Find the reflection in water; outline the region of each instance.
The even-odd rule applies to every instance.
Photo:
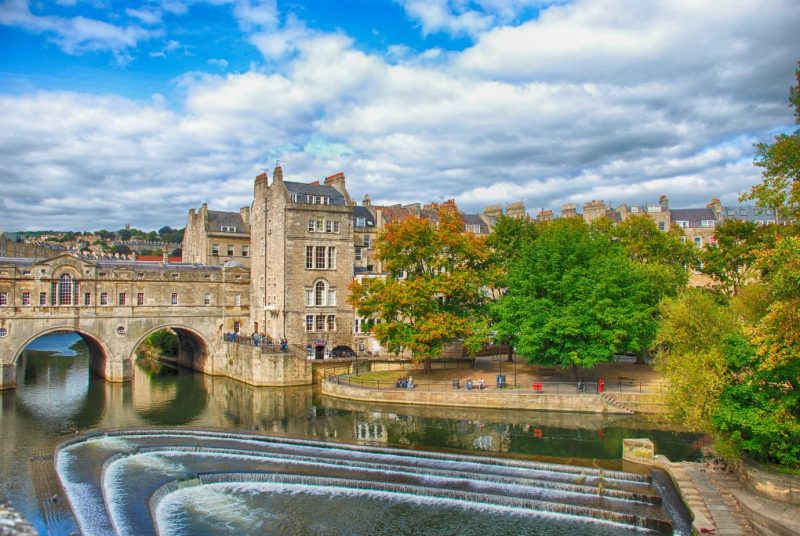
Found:
[[[60,510],[49,500],[36,500],[53,487],[51,453],[60,436],[91,430],[127,427],[188,426],[243,430],[299,437],[438,448],[554,458],[567,463],[599,463],[618,468],[623,437],[651,437],[659,452],[674,460],[695,458],[702,435],[660,429],[636,417],[449,408],[434,408],[365,404],[323,397],[309,387],[283,388],[254,388],[226,378],[212,377],[182,369],[136,363],[133,382],[113,385],[89,372],[87,346],[75,335],[57,335],[61,340],[36,341],[42,347],[59,347],[63,352],[25,352],[18,367],[18,389],[0,392],[0,453],[4,462],[0,467],[0,491],[43,533],[62,534],[75,530],[74,522],[64,509]]]

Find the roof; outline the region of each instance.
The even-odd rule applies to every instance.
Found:
[[[714,220],[716,219],[713,211],[708,208],[695,208],[693,209],[674,209],[670,210],[670,217],[672,221],[687,221],[691,227],[693,223],[698,223],[705,220]]]
[[[190,263],[175,263],[165,264],[162,262],[144,261],[122,260],[104,260],[88,259],[77,255],[69,254],[65,254],[88,264],[101,268],[113,269],[118,268],[182,271],[218,271],[222,270],[222,266],[196,264]],[[46,259],[23,258],[13,257],[0,257],[0,265],[12,265],[25,267],[29,267],[35,264],[54,260],[54,258]]]
[[[237,212],[232,212],[214,211],[211,210],[207,211],[209,231],[222,231],[221,227],[236,227],[236,232],[246,234],[247,232],[247,228],[242,218],[241,213]]]
[[[774,209],[765,209],[751,205],[733,205],[729,206],[723,206],[723,219],[731,219],[751,221],[767,221],[774,222],[776,219],[776,214]]]
[[[139,262],[163,262],[163,256],[151,256],[137,255],[136,260]],[[182,257],[177,257],[171,256],[167,258],[169,263],[177,263],[182,262]]]
[[[353,218],[364,218],[368,222],[372,222],[373,226],[375,223],[375,218],[372,213],[367,207],[361,206],[353,206]]]
[[[297,194],[321,196],[326,196],[330,198],[330,205],[345,205],[345,198],[339,191],[332,187],[327,185],[312,184],[284,181],[284,183],[289,193]]]

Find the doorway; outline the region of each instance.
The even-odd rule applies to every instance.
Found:
[[[324,359],[324,354],[325,346],[316,346],[315,349],[315,359],[320,360]]]

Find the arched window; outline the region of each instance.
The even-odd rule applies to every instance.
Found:
[[[315,285],[315,306],[324,306],[326,298],[326,286],[324,281],[318,281]]]
[[[65,273],[60,276],[59,283],[59,305],[72,305],[73,285],[72,275]]]

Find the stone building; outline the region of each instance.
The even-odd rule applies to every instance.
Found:
[[[182,259],[187,262],[209,265],[221,265],[229,261],[237,261],[246,267],[250,267],[250,207],[244,207],[238,212],[228,212],[208,210],[208,206],[204,203],[199,210],[191,209],[189,210],[182,248]]]
[[[272,183],[264,173],[256,178],[251,221],[251,331],[260,332],[277,339],[286,338],[290,344],[304,346],[311,357],[322,358],[338,347],[353,348],[353,308],[348,303],[349,287],[352,282],[355,253],[353,233],[353,207],[346,187],[344,174],[340,173],[327,177],[323,184],[283,181],[282,170],[279,166],[274,169]]]
[[[37,258],[46,258],[58,255],[66,251],[66,248],[62,246],[39,241],[29,242],[20,235],[15,233],[0,233],[0,257]]]

